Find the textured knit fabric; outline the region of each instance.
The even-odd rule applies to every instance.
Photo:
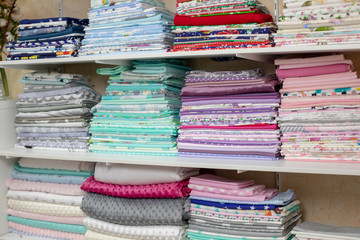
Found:
[[[188,220],[189,214],[190,203],[187,198],[175,199],[128,199],[102,195],[98,194],[90,193],[83,200],[81,209],[90,217],[113,223],[128,225],[182,225],[187,218]]]
[[[91,218],[86,218],[84,222],[85,226],[90,230],[103,234],[107,234],[123,238],[138,239],[147,239],[160,240],[158,239],[174,240],[181,239],[184,233],[184,227],[180,226],[168,226],[164,225],[156,226],[130,226],[114,224]]]
[[[187,185],[189,180],[179,182],[158,184],[144,185],[120,185],[104,183],[95,180],[93,176],[85,181],[81,186],[81,189],[87,192],[97,193],[111,196],[127,198],[181,198],[189,195],[190,191]]]

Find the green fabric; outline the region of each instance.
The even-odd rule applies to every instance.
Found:
[[[97,74],[102,75],[115,75],[119,74],[124,71],[126,71],[130,69],[132,69],[132,67],[128,66],[118,66],[114,68],[100,68],[96,70]]]
[[[125,113],[107,112],[96,112],[96,115],[100,115],[103,117],[105,116],[113,118],[125,118],[123,119],[130,118],[138,117],[145,118],[158,118],[167,117],[175,115],[178,115],[179,113],[178,111],[166,110],[166,111],[158,113]]]
[[[90,133],[125,133],[144,134],[152,134],[157,135],[161,134],[168,135],[176,135],[178,134],[178,130],[176,129],[139,129],[119,128],[107,128],[99,127],[99,128],[91,126]]]
[[[48,169],[43,169],[33,168],[21,167],[17,162],[14,166],[14,169],[20,172],[36,174],[44,174],[59,175],[74,176],[89,177],[93,175],[93,172],[81,171],[60,170]]]
[[[203,233],[202,234],[200,230],[199,233],[187,232],[187,234],[190,240],[192,239],[197,240],[234,240],[253,240],[253,238],[249,237],[237,237],[239,238],[233,237],[226,237],[222,236],[208,235]],[[287,240],[291,240],[294,236],[295,235],[291,235]],[[271,239],[276,240],[280,238],[274,237]]]
[[[80,225],[67,224],[51,222],[43,221],[36,220],[18,217],[8,215],[10,216],[7,217],[8,221],[32,227],[54,230],[58,231],[74,233],[81,234],[85,234],[87,230],[88,229],[84,226]]]

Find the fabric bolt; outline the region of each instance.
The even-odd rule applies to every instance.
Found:
[[[17,234],[22,235],[33,237],[42,238],[49,238],[62,240],[66,239],[67,240],[84,240],[86,239],[84,235],[84,234],[71,233],[67,232],[52,230],[33,227],[28,226],[20,224],[10,221],[8,221],[9,231]]]
[[[179,226],[183,225],[183,221],[189,218],[188,213],[190,206],[190,202],[187,198],[169,199],[130,199],[120,198],[91,193],[89,193],[83,200],[81,208],[88,216],[94,218],[108,222],[133,226],[148,225],[172,225]]]
[[[7,214],[12,216],[42,221],[46,221],[60,223],[78,225],[84,225],[83,223],[85,218],[83,217],[61,217],[45,215],[35,213],[31,213],[27,212],[14,210],[12,209],[8,209],[7,212]]]
[[[199,169],[191,168],[172,167],[152,166],[141,166],[125,164],[112,164],[108,165],[104,163],[97,163],[94,176],[97,181],[106,183],[124,185],[144,185],[165,183],[180,182],[188,178],[199,174]]]
[[[9,179],[6,181],[6,185],[9,190],[16,191],[29,191],[47,193],[62,195],[73,196],[81,196],[85,195],[85,192],[80,189],[80,185],[64,184],[51,183],[41,182],[33,182],[14,179]]]
[[[204,197],[211,198],[219,198],[237,201],[255,201],[253,202],[260,201],[265,201],[270,199],[274,197],[278,192],[278,190],[274,189],[270,189],[264,190],[264,192],[258,195],[252,196],[233,196],[222,193],[221,194],[215,193],[205,192],[193,189],[192,188],[191,195],[194,196]]]
[[[47,169],[57,169],[73,171],[84,171],[93,172],[95,168],[95,163],[90,162],[86,162],[68,161],[54,160],[50,161],[46,159],[45,159],[23,158],[21,158],[18,163],[21,167]]]
[[[76,218],[81,217],[85,217],[85,213],[81,210],[79,206],[73,206],[58,204],[47,203],[32,201],[19,200],[9,199],[8,202],[8,207],[13,210],[22,211],[30,213],[60,217],[74,217]]]
[[[167,225],[159,226],[130,226],[114,224],[88,217],[85,219],[84,223],[88,230],[96,232],[103,234],[110,235],[118,237],[136,239],[140,239],[144,238],[149,239],[170,239],[168,240],[175,239],[173,240],[181,239],[184,233],[184,227],[180,226],[171,226]]]
[[[51,174],[68,176],[72,176],[89,177],[93,175],[93,172],[85,171],[74,171],[70,170],[52,169],[47,169],[33,168],[21,167],[17,162],[14,166],[14,169],[19,172],[35,174]]]
[[[93,176],[89,178],[82,184],[81,189],[88,192],[98,193],[111,196],[127,198],[182,198],[188,196],[191,190],[187,187],[188,181],[186,180],[181,182],[169,183],[158,184],[144,185],[120,185],[104,183],[95,180]]]
[[[25,173],[16,171],[12,171],[10,176],[14,179],[33,182],[44,182],[51,183],[66,184],[81,185],[86,179],[86,177],[69,176],[59,175],[39,174]]]

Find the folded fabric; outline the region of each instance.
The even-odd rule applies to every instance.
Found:
[[[166,183],[159,184],[141,185],[122,185],[110,184],[96,181],[94,177],[92,176],[85,181],[81,186],[81,188],[83,191],[118,197],[129,198],[182,198],[188,196],[191,190],[188,187],[188,179],[180,182]]]
[[[191,195],[192,196],[204,197],[209,198],[220,199],[236,201],[249,201],[257,202],[257,201],[261,202],[266,201],[271,199],[278,194],[278,190],[276,189],[267,189],[258,195],[249,196],[229,195],[225,193],[213,193],[201,191],[193,189],[192,188]]]
[[[42,228],[52,230],[68,232],[81,234],[85,234],[86,230],[85,226],[69,224],[56,223],[52,222],[35,220],[24,218],[12,216],[8,216],[7,219],[12,222],[32,227]]]
[[[190,195],[190,199],[202,200],[215,202],[222,203],[231,203],[240,204],[261,205],[275,205],[282,206],[286,205],[292,201],[295,197],[294,191],[290,189],[285,192],[281,192],[276,195],[270,199],[265,201],[257,201],[259,202],[253,201],[239,201],[224,199],[219,199],[215,198],[205,197],[194,196]]]
[[[276,73],[279,79],[282,79],[294,77],[305,77],[317,75],[333,74],[338,73],[348,72],[350,69],[350,65],[348,64],[335,64],[333,65],[324,66],[310,67],[303,68],[289,69],[278,69],[277,68]]]
[[[110,235],[123,238],[132,239],[160,239],[177,240],[182,238],[184,233],[184,227],[180,226],[171,226],[167,225],[157,226],[132,226],[120,225],[107,222],[87,217],[84,222],[85,226],[90,230],[103,234]]]
[[[71,206],[59,204],[45,203],[33,201],[29,201],[9,199],[8,204],[9,208],[10,208],[14,210],[45,215],[61,217],[85,217],[85,215],[79,206]]]
[[[202,175],[191,177],[189,183],[192,184],[215,187],[232,190],[242,189],[248,187],[253,186],[254,184],[254,180],[233,180],[219,176],[210,174],[202,174]]]
[[[275,59],[274,62],[275,65],[291,65],[298,64],[306,62],[307,63],[322,63],[328,61],[340,61],[345,60],[344,55],[342,54],[333,54],[335,55],[331,55],[316,57],[296,58],[283,58]]]
[[[14,166],[14,169],[17,171],[26,173],[39,174],[50,174],[59,175],[76,176],[89,177],[93,175],[93,172],[83,171],[74,171],[54,169],[47,169],[31,168],[21,167],[17,162]]]
[[[85,240],[85,238],[84,234],[79,234],[67,232],[52,230],[33,227],[28,226],[8,221],[9,232],[12,232],[16,234],[34,237],[39,238],[50,238],[58,240]]]
[[[28,191],[39,192],[55,194],[61,195],[76,196],[81,196],[85,195],[85,192],[80,189],[80,185],[62,184],[50,183],[32,182],[14,179],[10,179],[6,181],[6,185],[9,190],[18,191]]]
[[[10,176],[14,179],[15,179],[34,182],[51,183],[65,184],[80,185],[87,179],[87,177],[73,176],[56,175],[50,174],[41,174],[25,173],[17,171],[13,171]]]
[[[109,196],[105,196],[100,194],[89,193],[83,200],[81,209],[90,217],[113,223],[135,226],[146,225],[172,225],[181,226],[189,217],[190,202],[187,198],[169,199],[128,199]]]
[[[95,167],[95,163],[93,162],[70,161],[60,160],[53,160],[49,161],[48,159],[24,158],[21,158],[18,163],[22,167],[30,168],[47,169],[61,170],[76,171],[83,171],[94,172]]]
[[[273,237],[254,237],[238,236],[222,234],[213,233],[204,231],[191,230],[187,230],[187,234],[189,238],[190,239],[203,240],[207,239],[218,240],[272,240],[275,238]],[[291,235],[289,234],[283,237],[278,237],[275,239],[280,240],[288,240]]]
[[[143,185],[165,183],[177,182],[182,181],[188,178],[199,174],[199,169],[189,168],[174,167],[152,166],[141,166],[126,164],[113,164],[97,163],[95,170],[95,180],[106,183],[116,184],[123,185]]]
[[[273,17],[269,14],[254,12],[256,13],[248,13],[237,15],[238,14],[230,15],[212,16],[198,17],[194,17],[184,16],[176,14],[174,20],[174,26],[191,26],[214,25],[220,25],[235,24],[254,23],[258,23],[273,22]]]
[[[118,237],[116,236],[105,234],[94,231],[88,229],[86,233],[85,234],[86,240],[128,240],[129,238]]]
[[[34,213],[31,213],[23,211],[19,211],[12,209],[8,209],[7,212],[7,214],[12,216],[19,217],[36,220],[42,221],[46,221],[59,223],[70,224],[80,225],[84,225],[84,217],[61,217],[46,215]]]
[[[356,240],[360,239],[360,228],[352,227],[347,227],[337,226],[306,221],[298,225],[293,229],[292,234],[299,235],[306,237],[308,235],[313,239],[337,239]]]
[[[9,190],[7,193],[7,197],[11,199],[23,200],[36,201],[51,203],[54,203],[67,205],[80,206],[82,201],[83,196],[72,196],[60,195],[48,193],[41,192],[23,191],[15,191]]]

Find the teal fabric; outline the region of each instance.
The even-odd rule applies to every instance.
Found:
[[[7,217],[8,221],[32,227],[59,231],[66,232],[81,234],[85,234],[87,230],[88,229],[84,226],[80,225],[76,225],[59,223],[43,221],[36,220],[18,217],[8,215],[10,216]]]
[[[33,168],[21,167],[17,162],[14,166],[14,169],[17,171],[26,173],[39,174],[44,174],[59,175],[74,176],[89,177],[93,175],[93,172],[81,171],[76,171],[62,170],[44,169]]]
[[[200,231],[198,233],[188,232],[187,233],[188,236],[190,240],[252,240],[255,238],[247,237],[241,237],[237,238],[220,236],[210,235],[205,234]],[[293,239],[295,235],[291,235],[287,240],[289,240]],[[270,239],[276,240],[280,238],[274,237]]]
[[[102,75],[114,75],[118,74],[118,76],[122,72],[126,71],[132,68],[133,67],[127,66],[116,66],[118,67],[110,68],[101,68],[96,70],[97,74]]]

